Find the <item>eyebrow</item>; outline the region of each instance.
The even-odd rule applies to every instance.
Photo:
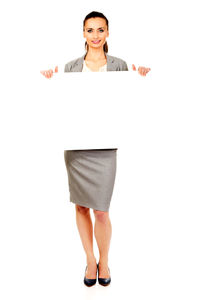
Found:
[[[99,27],[101,28],[97,28],[100,29],[105,29],[105,27]],[[88,29],[94,29],[92,28],[85,28]]]

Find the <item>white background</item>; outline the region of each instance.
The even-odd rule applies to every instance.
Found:
[[[199,15],[196,1],[100,1],[40,1],[7,1],[1,8],[1,93],[0,116],[1,140],[0,168],[1,172],[0,207],[0,263],[1,299],[90,299],[112,299],[112,297],[142,299],[199,299],[200,244],[199,240],[200,160],[199,51]],[[112,87],[117,87],[117,110],[113,118],[117,119],[119,148],[117,155],[117,175],[110,210],[110,214],[113,230],[109,259],[112,281],[110,287],[95,286],[90,289],[84,286],[85,256],[76,226],[74,205],[69,202],[68,184],[63,152],[69,144],[64,137],[65,128],[63,108],[70,107],[68,103],[63,106],[64,95],[60,91],[56,98],[56,80],[47,80],[40,74],[40,70],[63,64],[84,54],[84,40],[82,34],[83,18],[93,10],[104,12],[110,23],[110,35],[108,39],[109,54],[123,59],[130,65],[151,67],[151,72],[144,78],[131,71],[108,74],[93,74],[92,83],[101,76],[103,84],[92,85],[91,90],[95,96],[94,101],[101,99],[105,89],[109,92],[105,75]],[[76,90],[81,99],[87,99],[79,73],[76,78],[82,88]],[[95,242],[95,254],[98,262],[98,249]],[[96,128],[90,127],[95,137]]]

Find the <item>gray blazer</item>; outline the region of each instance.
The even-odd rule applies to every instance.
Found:
[[[128,71],[127,63],[123,60],[119,58],[112,56],[108,55],[105,51],[105,54],[107,58],[107,71]],[[64,72],[82,72],[83,66],[84,58],[86,54],[84,54],[84,55],[80,57],[69,62],[65,65]]]

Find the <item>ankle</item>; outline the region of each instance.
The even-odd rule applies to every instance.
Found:
[[[95,256],[87,256],[87,264],[94,264],[95,263],[96,265],[96,260]]]
[[[108,265],[108,258],[100,258],[99,261],[99,265],[104,265],[102,266]]]

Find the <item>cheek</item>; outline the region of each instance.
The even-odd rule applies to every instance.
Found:
[[[105,34],[102,35],[102,39],[104,39],[105,40],[107,36],[106,32]]]
[[[85,36],[83,36],[87,39],[89,39],[89,35],[90,37],[89,33],[85,32]]]
[[[86,39],[91,41],[92,40],[92,36],[88,35],[87,37],[88,38]]]

